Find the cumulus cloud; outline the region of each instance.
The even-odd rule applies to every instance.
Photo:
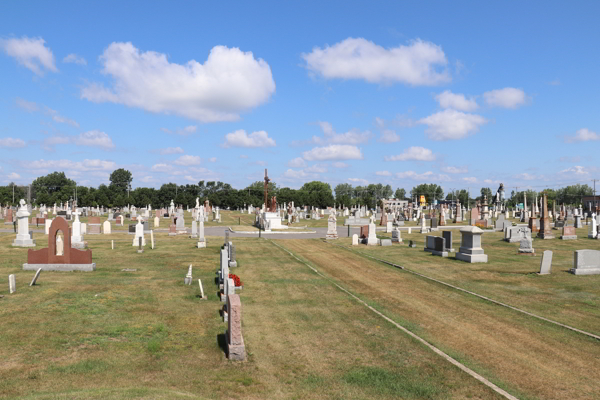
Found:
[[[595,141],[600,140],[600,134],[598,134],[585,128],[583,128],[578,130],[574,136],[565,136],[565,142],[569,143],[580,142],[591,141]]]
[[[439,103],[441,108],[451,108],[456,110],[469,112],[477,109],[478,105],[473,96],[467,99],[464,94],[457,94],[453,93],[449,90],[447,90],[435,96],[435,100]]]
[[[582,166],[573,166],[573,167],[563,170],[558,173],[563,174],[579,176],[584,176],[589,174],[589,172],[585,170],[586,169]]]
[[[87,61],[84,58],[73,53],[70,54],[63,58],[63,62],[66,63],[74,63],[80,65],[87,65]]]
[[[367,142],[372,135],[370,131],[366,131],[362,132],[357,129],[353,129],[344,133],[337,133],[329,122],[319,121],[318,123],[324,134],[324,138],[313,136],[312,141],[317,144],[324,144],[328,143],[337,144],[347,144],[354,145]]]
[[[429,139],[438,141],[451,140],[455,140],[464,138],[470,134],[477,132],[482,125],[488,122],[484,117],[474,114],[469,114],[451,109],[447,109],[431,115],[418,121],[418,123],[427,125],[428,127],[425,132]]]
[[[527,100],[527,97],[525,93],[522,89],[507,87],[508,88],[499,89],[486,92],[483,95],[484,100],[489,106],[496,107],[515,109],[522,105],[526,104]]]
[[[387,176],[392,176],[392,173],[388,171],[377,171],[375,174],[378,176],[384,176],[389,177]]]
[[[473,184],[478,182],[477,178],[475,177],[463,177],[462,180],[468,183],[469,183]]]
[[[262,59],[255,59],[251,52],[243,52],[239,49],[222,46],[213,47],[206,61],[202,64],[192,59],[183,65],[169,62],[166,54],[150,51],[142,52],[130,43],[112,42],[100,58],[103,65],[102,72],[112,78],[113,86],[109,89],[98,83],[91,84],[81,90],[81,97],[94,102],[109,102],[118,103],[156,113],[175,114],[204,122],[233,121],[239,119],[239,113],[254,108],[267,101],[275,91],[275,85],[269,65]]]
[[[100,148],[104,150],[109,150],[114,148],[115,146],[112,140],[109,135],[103,132],[97,130],[93,130],[82,133],[74,138],[74,144],[81,146],[87,146],[96,147]]]
[[[348,181],[358,184],[364,185],[368,185],[369,181],[365,179],[359,178],[348,178]]]
[[[448,61],[441,47],[432,43],[417,39],[408,44],[387,49],[363,38],[348,38],[334,45],[323,48],[316,47],[309,54],[302,54],[302,58],[306,61],[308,69],[328,79],[361,79],[371,83],[402,83],[415,86],[424,85],[435,85],[450,81],[451,77],[446,69],[439,71],[438,66],[445,67]]]
[[[17,106],[29,112],[34,112],[39,111],[39,109],[38,105],[34,102],[30,102],[25,100],[21,98],[16,98],[15,103],[16,101]]]
[[[287,163],[287,166],[293,168],[302,168],[306,167],[306,163],[305,160],[300,157],[298,157],[291,160]]]
[[[449,176],[444,174],[436,174],[431,171],[428,171],[424,173],[420,174],[413,171],[407,171],[403,172],[399,172],[395,174],[398,179],[406,179],[425,182],[425,181],[434,182],[447,181],[451,180]]]
[[[213,162],[213,163],[217,161],[217,157],[212,157],[208,159],[209,162]]]
[[[236,130],[235,132],[229,133],[225,136],[225,142],[222,146],[226,148],[233,147],[256,148],[277,146],[275,140],[269,137],[266,131],[257,131],[249,134],[244,130]]]
[[[141,178],[140,181],[146,183],[151,183],[156,181],[156,179],[149,175],[148,175]]]
[[[8,138],[0,138],[0,148],[21,148],[26,146],[26,142],[21,139],[17,138],[6,137]]]
[[[433,161],[437,158],[430,149],[425,148],[417,146],[413,146],[406,149],[401,155],[387,156],[384,157],[385,161],[407,161],[411,160],[418,161]]]
[[[180,147],[169,147],[158,150],[160,151],[158,152],[163,155],[178,154],[183,154],[184,152],[184,150]]]
[[[363,159],[362,151],[356,146],[350,145],[342,145],[337,144],[321,147],[316,147],[309,151],[303,152],[303,159],[310,161],[342,160]]]
[[[173,168],[173,167],[167,164],[161,163],[157,163],[159,164],[154,164],[151,169],[152,171],[161,172],[169,172],[174,169]]]
[[[17,173],[13,172],[7,175],[8,180],[9,179],[14,180],[19,179],[22,177]]]
[[[468,167],[466,166],[454,167],[456,166],[446,166],[441,168],[442,172],[444,172],[454,174],[468,173]]]
[[[67,144],[71,143],[72,139],[72,138],[68,136],[56,135],[54,136],[46,137],[42,142],[42,147],[45,151],[49,151],[51,152],[55,150],[55,146],[58,145]]]
[[[380,142],[387,143],[393,143],[397,142],[401,140],[400,136],[393,130],[389,129],[383,129],[381,133],[379,140]]]
[[[16,59],[18,63],[29,69],[37,75],[43,76],[46,70],[58,73],[58,69],[56,68],[54,56],[51,50],[45,46],[45,41],[41,38],[33,38],[23,37],[21,38],[0,39],[0,47],[7,55]]]
[[[176,160],[173,162],[177,165],[186,166],[198,165],[201,164],[201,157],[197,156],[188,155],[184,155],[182,156],[181,156]]]
[[[306,172],[320,173],[324,173],[327,172],[327,165],[325,164],[315,164],[311,166],[306,168],[305,169]]]

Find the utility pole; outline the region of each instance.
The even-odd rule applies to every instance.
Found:
[[[15,186],[13,182],[13,191],[12,202],[14,205],[14,190]]]
[[[591,212],[595,212],[597,207],[596,198],[596,190],[595,186],[597,179],[594,179],[592,180],[594,184],[594,209],[592,210],[589,211]]]

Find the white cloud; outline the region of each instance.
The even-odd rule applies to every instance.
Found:
[[[26,142],[21,139],[17,138],[12,138],[8,137],[6,138],[0,138],[0,148],[21,148],[26,146]]]
[[[318,173],[323,173],[327,172],[327,165],[325,164],[315,164],[307,168],[305,168],[305,171],[311,173],[309,172]]]
[[[467,99],[464,94],[457,94],[453,93],[449,90],[447,90],[435,96],[436,102],[437,100],[442,108],[450,108],[462,111],[467,111],[467,112],[476,110],[478,107],[477,103],[473,97]]]
[[[91,171],[111,171],[116,169],[116,163],[112,161],[96,159],[86,159],[82,161],[73,161],[64,159],[60,160],[49,160],[39,159],[41,160],[29,161],[21,161],[21,167],[30,170],[36,170],[40,171],[49,170],[68,170],[88,172]]]
[[[303,152],[303,157],[305,160],[312,161],[339,160],[364,159],[361,151],[358,147],[350,145],[338,145],[331,145],[323,147],[316,147],[309,151]]]
[[[473,184],[478,182],[477,178],[475,177],[463,177],[462,180],[468,183]]]
[[[8,180],[9,179],[14,180],[19,179],[22,177],[17,173],[13,172],[7,175]]]
[[[365,179],[359,178],[348,178],[348,181],[355,183],[364,185],[368,185],[369,181]]]
[[[357,128],[344,133],[337,133],[329,122],[319,121],[318,123],[324,134],[324,138],[313,136],[312,141],[317,144],[324,144],[328,143],[337,144],[345,144],[354,145],[367,142],[372,135],[370,131],[360,132]]]
[[[333,162],[332,165],[335,168],[345,168],[349,167],[349,164],[343,162],[339,162],[339,161],[337,162]]]
[[[426,133],[429,139],[438,141],[462,139],[471,133],[477,132],[480,126],[488,122],[484,117],[474,114],[468,114],[451,109],[447,109],[431,115],[418,121],[418,123],[427,125]]]
[[[287,163],[287,166],[293,168],[301,168],[306,167],[306,162],[300,157],[298,157],[291,160]]]
[[[73,120],[60,115],[57,111],[52,109],[48,107],[44,107],[44,112],[48,115],[52,116],[52,119],[56,122],[61,123],[65,123],[74,127],[79,127],[79,124],[75,121]]]
[[[213,162],[213,163],[217,161],[217,157],[212,157],[208,159],[209,162]]]
[[[99,147],[105,150],[113,149],[115,146],[111,139],[109,135],[103,132],[97,130],[93,130],[82,133],[74,138],[74,142],[76,145],[83,146]]]
[[[440,174],[436,174],[430,171],[420,174],[413,171],[407,171],[403,172],[399,172],[395,174],[398,179],[408,179],[418,181],[438,182],[441,181],[449,181],[451,180],[448,175]]]
[[[392,173],[388,171],[377,171],[375,174],[378,176],[392,176]]]
[[[148,183],[154,182],[157,180],[151,176],[145,176],[140,179],[141,182]]]
[[[63,62],[66,63],[74,63],[80,65],[87,65],[87,61],[84,58],[73,53],[70,54],[63,58]]]
[[[297,170],[289,169],[284,172],[283,176],[286,178],[293,179],[303,179],[307,177],[306,171],[302,170]]]
[[[591,131],[586,128],[583,128],[578,130],[574,136],[565,136],[565,142],[569,143],[580,142],[591,141],[595,141],[600,140],[600,134]]]
[[[252,133],[248,135],[245,130],[236,130],[235,132],[229,133],[225,135],[225,142],[223,145],[224,148],[235,147],[256,148],[267,147],[271,147],[276,146],[275,140],[269,137],[266,131],[257,131]]]
[[[580,176],[589,175],[589,172],[585,170],[586,169],[582,166],[573,166],[573,167],[563,170],[558,173],[563,174],[564,174]]]
[[[34,102],[30,102],[25,100],[21,98],[16,98],[15,103],[21,108],[29,112],[34,112],[39,111],[39,109],[38,105]]]
[[[401,140],[400,136],[393,130],[388,129],[384,129],[381,133],[379,140],[380,142],[387,143],[392,143],[397,142]]]
[[[114,102],[156,113],[174,114],[205,122],[230,121],[239,119],[239,113],[258,106],[268,100],[275,91],[275,85],[269,65],[262,59],[255,59],[251,52],[243,52],[239,49],[222,46],[213,47],[206,61],[202,64],[193,59],[182,65],[169,62],[166,54],[150,51],[142,52],[130,43],[122,43],[112,42],[100,58],[103,65],[103,73],[110,76],[114,82],[112,88],[106,88],[100,84],[94,83],[82,89],[81,97],[94,102]]]
[[[171,172],[173,169],[173,167],[167,164],[163,163],[160,163],[153,165],[151,168],[152,171],[161,172]]]
[[[168,147],[166,148],[160,149],[159,153],[163,155],[178,154],[183,154],[184,152],[184,150],[180,147]]]
[[[419,161],[433,161],[437,158],[430,149],[425,148],[417,146],[412,146],[405,150],[402,154],[393,156],[384,156],[385,161],[406,161],[410,160]]]
[[[8,55],[16,59],[18,63],[29,69],[37,75],[44,76],[44,69],[54,72],[58,72],[58,69],[56,68],[54,56],[51,50],[44,45],[45,41],[41,38],[33,38],[23,37],[20,39],[16,38],[4,39],[0,39],[0,48]]]
[[[468,167],[466,166],[454,167],[456,166],[446,166],[441,168],[442,172],[444,172],[454,174],[468,173]]]
[[[417,39],[405,45],[387,49],[363,38],[348,38],[334,45],[323,48],[315,47],[311,53],[301,55],[307,64],[308,69],[328,79],[334,78],[347,79],[363,79],[371,83],[393,83],[398,82],[413,85],[434,85],[450,81],[451,78],[447,70],[438,71],[435,66],[447,66],[447,59],[440,46]]]
[[[188,166],[197,165],[201,164],[201,157],[197,156],[187,155],[183,155],[178,158],[178,159],[174,161],[174,164],[184,166]]]
[[[55,151],[54,147],[57,145],[62,144],[67,144],[71,143],[71,137],[67,136],[51,136],[45,138],[42,143],[42,148],[46,151]]]
[[[515,109],[522,105],[526,103],[528,99],[525,93],[522,89],[507,87],[508,88],[499,89],[486,92],[483,95],[485,101],[489,106],[496,107]]]

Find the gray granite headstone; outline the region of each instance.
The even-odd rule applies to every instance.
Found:
[[[445,251],[453,252],[454,251],[452,243],[452,231],[443,231],[442,233],[443,237],[445,240]]]
[[[553,252],[549,250],[547,250],[543,252],[540,266],[540,270],[539,274],[541,275],[550,274],[551,272],[551,268]]]
[[[520,244],[519,253],[535,253],[535,252],[532,246],[532,239],[527,237],[525,237],[520,240]]]

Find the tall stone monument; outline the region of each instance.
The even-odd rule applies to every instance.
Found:
[[[17,212],[18,224],[18,232],[16,237],[11,246],[22,247],[35,247],[35,242],[29,233],[28,228],[28,218],[30,215],[25,200],[21,198],[20,203],[20,207]]]
[[[549,216],[548,215],[547,199],[547,195],[544,191],[542,198],[542,211],[541,209],[542,214],[540,217],[540,228],[537,236],[541,239],[555,239],[551,229]]]

